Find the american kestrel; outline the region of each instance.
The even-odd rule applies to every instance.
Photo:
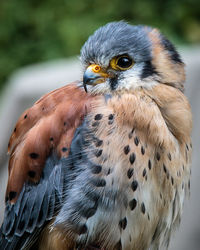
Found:
[[[191,150],[192,146],[190,137],[192,124],[190,106],[183,93],[185,77],[184,64],[172,43],[157,30],[146,26],[133,26],[121,21],[109,23],[98,29],[83,45],[80,58],[84,68],[83,81],[69,84],[44,96],[21,115],[9,141],[8,151],[10,155],[9,168],[9,176],[6,195],[6,206],[4,220],[1,230],[0,249],[13,249],[66,250],[74,249],[125,250],[163,249],[168,248],[171,235],[179,224],[185,196],[189,194],[190,180]]]

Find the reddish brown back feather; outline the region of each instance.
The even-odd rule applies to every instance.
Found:
[[[19,194],[25,181],[29,181],[37,183],[40,179],[41,174],[46,160],[52,151],[56,152],[59,157],[67,157],[69,148],[75,131],[82,121],[84,117],[90,109],[92,97],[79,88],[78,88],[76,84],[70,84],[45,95],[39,100],[29,109],[22,114],[17,123],[14,131],[10,138],[8,151],[11,155],[9,163],[9,176],[6,195],[12,203],[16,202]]]

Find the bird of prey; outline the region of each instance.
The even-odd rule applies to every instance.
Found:
[[[192,123],[190,106],[183,93],[185,77],[184,66],[180,56],[170,41],[155,28],[140,25],[135,26],[122,21],[109,23],[98,29],[83,45],[80,58],[83,65],[83,80],[69,84],[44,96],[21,115],[9,141],[8,150],[10,154],[9,167],[9,175],[6,194],[6,204],[4,220],[1,229],[1,249],[13,249],[66,250],[77,249],[122,250],[168,249],[170,238],[180,221],[185,196],[189,195],[190,183],[190,172],[192,144],[190,139]]]

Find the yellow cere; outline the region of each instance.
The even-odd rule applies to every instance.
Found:
[[[93,64],[95,65],[90,65],[91,68],[94,73],[99,73],[101,71],[101,67],[98,65]]]
[[[102,67],[96,64],[93,64],[89,66],[88,69],[95,73],[100,75],[100,76],[105,78],[109,77],[108,73],[104,70],[106,69],[100,68]]]

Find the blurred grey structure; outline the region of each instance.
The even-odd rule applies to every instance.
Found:
[[[8,158],[6,154],[8,140],[11,133],[19,116],[25,109],[29,107],[42,95],[67,83],[80,79],[81,72],[81,68],[77,59],[69,59],[50,62],[27,67],[18,71],[11,77],[7,88],[1,97],[0,106],[0,158],[0,224],[3,218],[4,200],[4,195],[6,187],[7,177],[7,162]],[[184,211],[181,226],[177,232],[174,235],[170,245],[170,250],[200,250],[200,200],[199,196],[200,182],[200,169],[198,166],[200,143],[200,86],[199,82],[200,76],[200,47],[192,48],[179,49],[186,64],[187,79],[185,87],[185,92],[190,101],[192,107],[194,124],[193,131],[193,161],[191,187],[191,195],[190,200],[185,202]]]

